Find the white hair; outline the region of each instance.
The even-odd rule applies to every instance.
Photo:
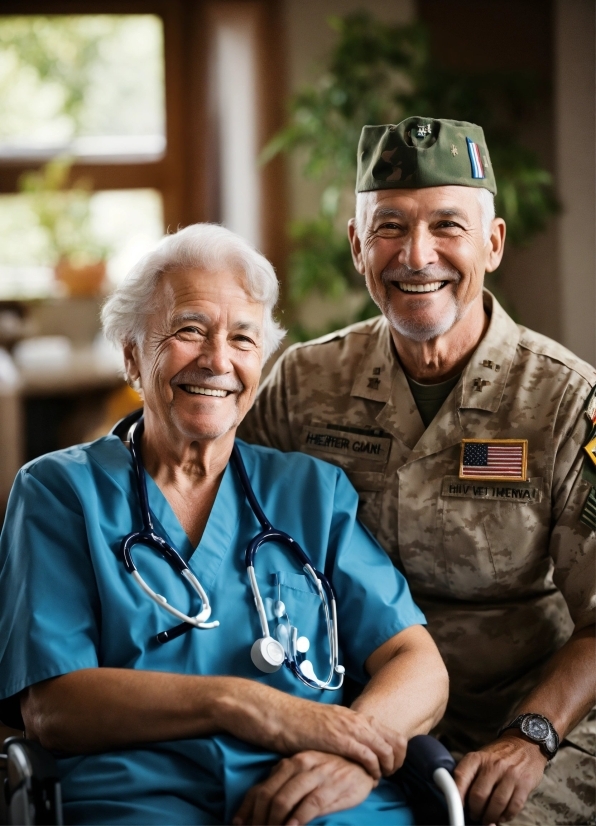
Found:
[[[101,316],[105,337],[119,347],[131,342],[142,345],[146,332],[147,317],[155,308],[154,296],[159,280],[164,273],[197,269],[212,273],[228,268],[239,271],[244,275],[245,288],[252,299],[262,304],[264,308],[263,333],[263,362],[279,347],[285,332],[272,316],[279,296],[279,285],[273,268],[269,261],[241,237],[219,225],[203,223],[191,225],[173,234],[165,236],[154,249],[141,258],[102,306]]]
[[[489,241],[492,221],[495,217],[495,201],[494,196],[487,188],[474,188],[477,194],[481,211],[482,231],[483,240],[486,244]],[[365,228],[366,220],[366,212],[369,201],[369,192],[358,192],[356,199],[356,213],[355,217],[356,225],[359,235],[362,235]]]

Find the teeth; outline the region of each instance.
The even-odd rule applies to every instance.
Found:
[[[185,389],[190,393],[210,396],[224,397],[227,396],[227,391],[223,390],[213,389],[201,387],[197,386],[185,385]]]
[[[402,282],[398,284],[399,289],[406,292],[419,293],[424,293],[433,292],[438,290],[447,282],[441,281],[431,282],[423,284],[412,284]]]

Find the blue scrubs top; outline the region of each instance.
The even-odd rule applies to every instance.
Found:
[[[146,473],[149,501],[157,532],[177,548],[208,593],[218,629],[192,631],[163,646],[155,642],[155,635],[178,622],[146,596],[124,568],[119,552],[121,538],[142,525],[130,453],[116,435],[51,454],[24,466],[14,483],[0,545],[0,701],[37,682],[80,669],[104,666],[200,675],[233,675],[263,682],[288,693],[323,703],[340,703],[342,692],[309,689],[284,668],[271,675],[256,670],[249,651],[261,632],[244,563],[245,546],[261,528],[247,502],[234,468],[228,464],[200,544],[195,550],[154,480]],[[290,534],[307,551],[315,567],[330,577],[337,593],[340,660],[350,677],[366,682],[364,662],[375,649],[406,627],[426,621],[412,601],[406,582],[377,543],[356,519],[357,495],[340,468],[302,454],[287,454],[238,442],[255,494],[272,524]],[[224,735],[159,743],[144,747],[58,759],[67,823],[229,823],[248,788],[266,777],[279,756]],[[328,667],[327,639],[320,599],[290,552],[270,543],[259,551],[254,568],[273,630],[272,604],[281,596],[292,624],[311,641],[309,656],[319,677],[326,678]],[[190,616],[198,612],[198,600],[185,581],[154,551],[140,545],[133,550],[136,566],[153,589]],[[383,782],[360,807],[316,820],[321,823],[405,823],[411,817],[395,787]]]

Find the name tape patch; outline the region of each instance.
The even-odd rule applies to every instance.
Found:
[[[302,428],[301,439],[301,446],[307,450],[315,450],[355,458],[365,459],[369,461],[386,463],[388,459],[391,443],[390,437],[380,437],[343,430],[312,426],[306,426]]]
[[[448,476],[443,479],[441,494],[444,497],[465,498],[469,499],[516,502],[522,504],[532,504],[539,503],[542,498],[543,482],[542,478],[536,478],[523,482],[507,482],[465,481],[455,476]]]

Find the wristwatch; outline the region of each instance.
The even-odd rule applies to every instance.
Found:
[[[526,737],[540,746],[542,752],[549,760],[553,758],[557,752],[559,747],[559,737],[554,727],[548,719],[543,715],[532,713],[526,713],[518,716],[500,730],[499,737],[506,729],[519,728]]]

